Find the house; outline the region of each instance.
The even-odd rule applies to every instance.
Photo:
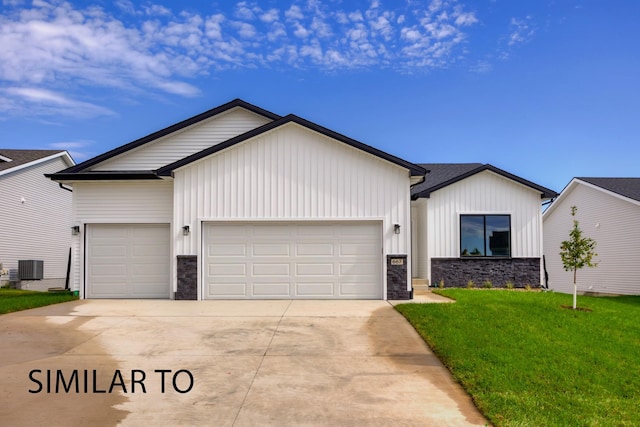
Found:
[[[442,280],[445,287],[462,287],[472,280],[478,288],[487,280],[495,287],[504,287],[509,280],[518,288],[528,284],[534,287],[541,285],[542,229],[542,203],[556,196],[555,192],[488,164],[468,163],[464,164],[419,164],[430,172],[423,182],[412,187],[412,270],[414,278],[423,280],[433,286],[439,285]]]
[[[569,233],[573,225],[571,206],[577,206],[576,218],[584,236],[594,239],[597,243],[595,251],[598,255],[595,259],[597,267],[580,269],[577,273],[578,292],[583,293],[610,294],[640,294],[640,178],[585,178],[581,177],[572,179],[558,197],[543,214],[544,234],[544,250],[549,288],[559,292],[573,293],[573,274],[564,270],[559,253],[561,242],[569,239]]]
[[[2,228],[0,239],[0,261],[2,268],[7,274],[0,276],[3,285],[10,281],[15,283],[20,279],[19,270],[19,261],[43,261],[35,268],[24,268],[35,263],[23,263],[22,280],[20,284],[21,288],[43,290],[49,287],[64,287],[66,282],[71,236],[72,195],[69,189],[47,179],[44,175],[74,165],[74,161],[66,151],[55,150],[0,149],[0,188],[2,195],[2,208],[0,212],[0,221]],[[38,281],[25,280],[43,277]]]
[[[237,99],[69,168],[47,175],[54,181],[73,188],[73,224],[79,232],[73,238],[71,284],[83,298],[240,299],[364,299],[409,298],[411,294],[411,246],[410,187],[423,180],[426,169],[291,114],[283,117]]]

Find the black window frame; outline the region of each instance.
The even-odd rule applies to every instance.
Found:
[[[480,258],[511,258],[512,250],[511,214],[460,214],[459,219],[459,257],[467,259]],[[465,217],[483,217],[483,232],[484,250],[483,255],[470,255],[472,254],[463,255],[463,245],[462,218]],[[501,254],[499,255],[487,255],[488,251],[489,242],[486,235],[487,229],[487,217],[507,217],[508,221],[508,255]]]

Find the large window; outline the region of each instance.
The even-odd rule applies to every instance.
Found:
[[[510,257],[511,253],[510,248],[510,215],[460,215],[460,225],[461,257],[472,257],[476,256],[481,257]]]

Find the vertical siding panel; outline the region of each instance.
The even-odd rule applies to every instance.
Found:
[[[236,108],[200,122],[182,130],[147,144],[139,149],[128,152],[124,155],[116,157],[97,166],[91,170],[153,170],[232,138],[250,130],[270,122],[272,120],[240,108]]]

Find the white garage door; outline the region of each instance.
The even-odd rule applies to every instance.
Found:
[[[170,257],[169,224],[88,224],[87,229],[87,298],[170,298],[170,271],[169,267]]]
[[[204,266],[203,271],[204,297],[210,299],[235,298],[272,299],[280,298],[315,299],[382,299],[381,260],[381,222],[359,222],[235,223],[205,223],[203,229],[203,240]]]

